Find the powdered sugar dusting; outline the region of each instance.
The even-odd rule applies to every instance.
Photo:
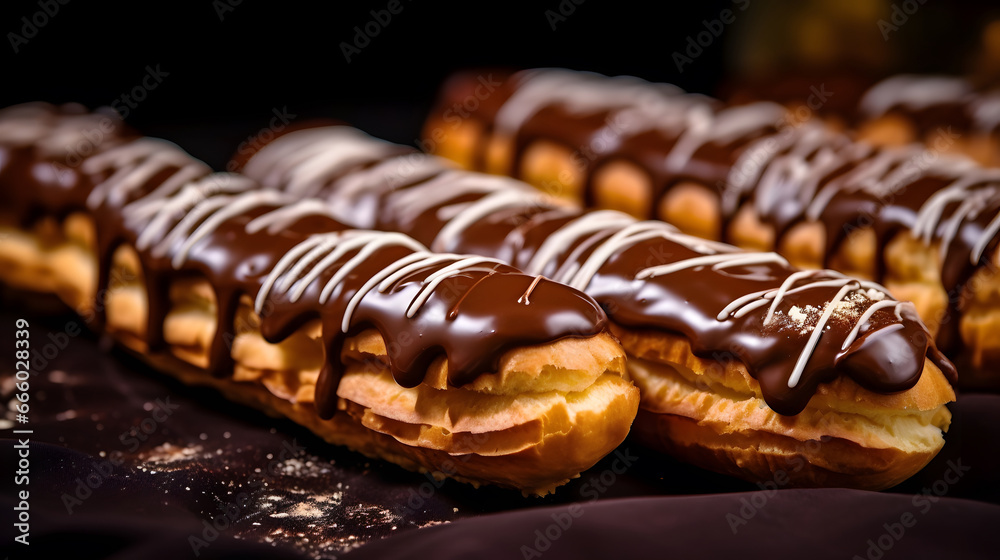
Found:
[[[811,333],[815,327],[824,311],[831,302],[827,302],[818,306],[808,305],[802,306],[794,305],[785,311],[779,310],[775,312],[770,325],[779,330],[795,330],[804,335]],[[826,328],[830,328],[830,324],[838,321],[852,324],[860,318],[866,309],[874,303],[885,299],[884,293],[871,289],[852,292],[834,305],[833,313],[827,322]]]

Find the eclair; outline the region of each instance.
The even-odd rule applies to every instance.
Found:
[[[880,285],[827,270],[799,270],[775,252],[752,252],[690,236],[661,221],[642,221],[616,210],[586,211],[510,178],[462,171],[439,158],[380,141],[347,126],[307,128],[282,135],[248,156],[242,153],[232,164],[268,188],[325,201],[331,212],[354,227],[406,233],[437,251],[459,251],[496,259],[588,293],[603,307],[628,355],[628,370],[641,393],[634,433],[646,444],[706,468],[758,482],[781,479],[781,485],[886,488],[908,478],[939,451],[951,417],[945,405],[953,399],[954,367],[938,351],[911,304],[897,301]]]
[[[475,168],[514,176],[550,191],[555,184],[561,193],[590,205],[668,221],[686,233],[755,250],[775,250],[799,268],[828,268],[886,285],[897,298],[913,301],[943,351],[960,364],[962,386],[1000,388],[1000,282],[996,273],[1000,259],[1000,176],[967,160],[911,146],[888,148],[855,141],[814,121],[799,122],[778,104],[760,103],[727,107],[647,83],[562,70],[534,70],[512,75],[480,108],[459,124],[447,123],[436,110],[426,124],[427,136],[437,135],[441,153],[462,154],[455,160]],[[448,107],[469,83],[458,77],[443,91],[441,107]]]
[[[880,146],[903,146],[914,143],[922,143],[935,152],[961,154],[976,160],[981,164],[996,167],[1000,162],[1000,91],[980,91],[969,80],[957,76],[900,74],[885,79],[870,87],[859,100],[855,114],[851,115],[857,139]]]
[[[330,442],[415,470],[478,485],[493,484],[543,496],[591,466],[623,441],[638,410],[638,390],[626,377],[624,352],[610,333],[606,316],[595,300],[572,288],[482,256],[435,252],[403,234],[353,229],[338,221],[325,203],[263,188],[247,177],[212,171],[171,143],[120,130],[108,133],[85,154],[72,148],[104,117],[67,108],[36,105],[0,111],[0,198],[3,204],[0,280],[20,288],[57,294],[88,322],[160,370],[191,384],[214,386],[230,398],[294,420]]]

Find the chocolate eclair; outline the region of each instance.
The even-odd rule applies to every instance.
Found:
[[[596,207],[621,210],[640,217],[662,219],[691,234],[756,250],[776,250],[798,267],[830,269],[885,284],[896,297],[913,301],[943,352],[959,363],[963,387],[1000,387],[1000,313],[997,300],[1000,241],[1000,176],[971,162],[914,147],[879,147],[856,141],[815,121],[801,122],[785,108],[769,102],[730,106],[643,81],[562,70],[534,70],[515,74],[461,123],[449,123],[442,115],[470,83],[459,77],[442,93],[441,108],[427,121],[426,134],[439,136],[432,145],[472,167],[519,177],[546,190],[555,190]],[[955,89],[949,82],[913,94],[917,98],[933,98],[937,90]],[[879,93],[870,104],[882,109],[898,106]]]
[[[602,305],[628,354],[629,370],[642,395],[635,431],[645,442],[705,467],[755,481],[771,480],[780,472],[785,484],[805,486],[829,485],[886,488],[912,475],[938,452],[951,417],[944,404],[954,399],[952,365],[939,353],[911,304],[894,300],[881,285],[830,271],[800,271],[777,253],[747,251],[686,235],[662,221],[643,221],[614,210],[585,211],[542,193],[517,180],[457,170],[442,159],[382,142],[346,126],[308,128],[283,135],[237,163],[245,174],[291,195],[325,200],[332,214],[354,226],[407,233],[435,250],[481,254],[584,291]]]
[[[855,138],[880,146],[903,146],[913,143],[921,143],[937,153],[951,153],[965,155],[986,166],[996,167],[1000,162],[1000,91],[982,89],[966,78],[946,75],[921,75],[902,74],[891,76],[875,84],[862,95],[851,117]]]
[[[591,466],[625,439],[638,408],[638,391],[625,376],[624,356],[598,303],[581,292],[490,258],[432,251],[403,234],[352,229],[338,220],[325,203],[263,188],[247,177],[212,171],[173,144],[124,131],[108,133],[75,163],[65,157],[105,117],[80,113],[74,108],[31,106],[0,111],[0,193],[5,239],[0,245],[2,280],[15,286],[58,294],[96,329],[103,330],[146,361],[188,383],[214,386],[231,398],[291,418],[329,441],[402,466],[476,484],[495,484],[544,495]]]

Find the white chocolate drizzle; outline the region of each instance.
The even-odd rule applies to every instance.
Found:
[[[515,78],[518,84],[514,92],[499,109],[495,121],[499,135],[511,136],[545,106],[560,102],[566,110],[578,115],[606,112],[609,137],[638,134],[651,129],[660,129],[677,135],[693,123],[711,119],[712,99],[701,95],[687,93],[673,85],[649,82],[632,76],[606,77],[596,73],[571,71],[559,69],[536,69],[523,72]],[[596,151],[601,152],[598,146],[591,146]]]
[[[67,157],[74,153],[81,158],[96,151],[107,135],[122,123],[120,117],[108,108],[102,108],[93,113],[87,111],[80,105],[71,103],[58,107],[43,103],[25,103],[0,110],[0,143],[11,146],[22,147],[33,145],[37,146],[43,155],[50,157]],[[64,164],[73,165],[70,160]]]
[[[396,260],[366,282],[362,288],[349,299],[341,325],[344,332],[348,331],[354,311],[364,296],[377,286],[381,292],[387,291],[398,280],[418,270],[446,262],[450,263],[428,275],[406,310],[406,316],[412,319],[440,283],[456,275],[473,270],[493,271],[504,263],[487,257],[430,253],[420,243],[401,233],[355,230],[312,235],[281,257],[266,277],[254,300],[255,310],[260,313],[268,296],[274,292],[287,293],[290,301],[295,302],[330,267],[351,255],[321,287],[319,302],[325,304],[337,287],[363,263],[379,250],[394,245],[406,247],[415,252]],[[322,201],[313,199],[299,200],[283,191],[255,189],[255,183],[244,177],[220,172],[188,185],[166,201],[139,201],[128,206],[126,219],[133,221],[141,217],[149,221],[138,237],[137,247],[141,249],[152,247],[152,255],[162,258],[170,253],[172,267],[181,268],[193,246],[214,232],[223,223],[258,207],[274,206],[272,210],[258,216],[243,226],[249,234],[265,230],[273,234],[307,215],[330,215],[330,206]],[[523,297],[524,301],[539,280],[537,277]]]
[[[178,221],[192,209],[202,202],[218,194],[238,194],[256,188],[257,184],[245,177],[231,174],[214,174],[187,185],[177,193],[165,200],[141,198],[125,206],[122,211],[125,223],[133,227],[140,228],[135,247],[140,250],[147,250],[155,243],[160,242],[167,235],[172,223]]]
[[[266,150],[259,150],[246,164],[244,172],[255,177],[266,187],[273,188],[279,185],[286,191],[301,197],[312,197],[317,195],[326,185],[352,167],[381,159],[397,150],[390,144],[374,141],[371,137],[356,129],[344,126],[334,126],[294,131],[281,137],[281,142],[276,142]]]
[[[664,84],[655,85],[635,77],[628,76],[608,77],[596,73],[571,71],[559,69],[535,69],[520,74],[517,89],[505,102],[496,115],[496,125],[499,132],[511,134],[518,130],[535,114],[546,105],[556,102],[565,103],[570,111],[580,114],[604,110],[610,105],[625,106],[649,97],[650,88],[656,89],[656,96],[678,95],[683,92],[678,88]]]
[[[940,103],[949,103],[966,98],[971,92],[971,85],[963,79],[951,76],[915,75],[902,74],[890,77],[873,86],[863,96],[859,105],[864,116],[871,118],[883,115],[897,105],[913,110],[921,110]]]
[[[412,184],[427,180],[449,169],[454,169],[454,163],[436,156],[427,156],[417,153],[411,153],[388,158],[368,168],[351,173],[339,179],[333,183],[324,199],[336,205],[338,201],[345,201],[344,207],[355,208],[358,200],[373,193],[384,194],[404,185]]]
[[[770,125],[777,126],[788,113],[784,108],[774,103],[762,102],[748,105],[732,107],[714,114],[707,110],[691,111],[692,118],[687,127],[667,155],[666,166],[675,171],[681,171],[700,148],[710,143],[728,144],[754,131],[759,130]]]
[[[42,104],[28,103],[7,108],[0,111],[0,142],[8,145],[22,147],[35,143],[49,135],[60,120],[53,117],[53,108]]]
[[[324,201],[316,199],[305,199],[279,208],[251,220],[245,227],[246,232],[252,234],[266,229],[267,233],[272,235],[277,234],[299,220],[309,215],[322,215],[337,220],[334,212],[330,205]]]
[[[852,280],[845,280],[845,284],[825,307],[822,315],[817,323],[813,328],[806,345],[800,354],[792,371],[787,382],[788,388],[794,388],[797,384],[813,351],[818,343],[819,339],[828,320],[829,320],[837,306],[849,292],[857,290],[861,287],[858,281]]]
[[[617,252],[645,240],[663,238],[680,244],[702,255],[671,263],[644,268],[634,276],[637,281],[673,273],[687,269],[707,266],[714,270],[737,267],[773,264],[789,266],[784,258],[772,252],[745,252],[727,245],[709,242],[682,234],[668,224],[654,221],[639,222],[629,216],[613,211],[598,211],[586,215],[562,227],[547,238],[527,268],[533,274],[537,274],[569,247],[588,235],[601,231],[615,232],[597,246],[579,269],[569,268],[560,271],[553,279],[584,292],[597,272]],[[891,299],[887,290],[878,283],[853,279],[836,272],[811,270],[792,273],[776,288],[748,294],[731,302],[715,318],[723,322],[730,317],[741,318],[750,312],[769,305],[762,325],[768,326],[785,296],[808,290],[835,287],[840,288],[836,296],[824,305],[822,314],[801,351],[788,382],[790,388],[795,386],[817,346],[824,327],[847,294],[857,293],[872,301],[869,311],[858,318],[843,345],[844,350],[855,340],[863,325],[879,309],[891,307],[897,310],[902,303]]]
[[[995,133],[1000,125],[1000,92],[994,91],[989,93],[978,96],[972,105],[970,110],[972,115],[973,125],[977,132],[982,133]]]
[[[635,274],[634,280],[642,281],[696,267],[708,267],[716,271],[732,268],[774,265],[790,266],[783,257],[773,252],[745,252],[731,246],[685,235],[672,226],[658,221],[638,221],[633,217],[617,211],[603,210],[586,213],[569,221],[548,235],[525,266],[525,272],[536,276],[536,283],[555,265],[553,280],[585,292],[603,266],[616,254],[643,241],[660,238],[679,244],[698,255],[671,263],[645,267]],[[388,213],[401,223],[411,222],[426,212],[435,211],[444,224],[435,237],[431,247],[440,250],[448,247],[471,225],[511,208],[555,208],[559,207],[521,182],[494,176],[449,170],[398,189],[394,186],[382,201]],[[808,290],[838,288],[837,295],[825,304],[811,335],[803,345],[788,383],[794,388],[815,350],[826,324],[849,295],[871,305],[855,324],[846,346],[855,340],[863,327],[877,311],[899,305],[880,284],[852,279],[832,271],[801,271],[792,274],[773,288],[742,296],[729,304],[715,317],[719,321],[742,317],[751,312],[768,307],[762,321],[765,326],[771,324],[785,296]],[[773,123],[774,114],[747,109],[730,113],[722,119],[725,125],[719,130],[693,135],[692,143],[744,134],[754,126]],[[789,151],[788,157],[804,162],[790,166],[797,178],[806,176],[809,169],[805,162],[818,160],[824,169],[831,165],[831,156],[824,151],[826,134],[805,128],[803,133],[811,141],[808,148],[798,147]],[[428,254],[425,258],[412,255],[379,274],[381,291],[419,267],[445,262],[458,256]],[[369,169],[357,171],[340,179],[342,185],[349,185],[353,197],[360,198],[361,185],[383,185],[388,181],[372,176],[391,167],[375,162]],[[493,259],[457,261],[427,278],[431,284],[462,266],[500,262]],[[566,253],[581,247],[591,248],[583,263],[565,261],[559,265]],[[418,296],[407,312],[414,311],[425,300]],[[315,153],[313,158],[330,158],[331,153]],[[532,285],[519,300],[528,301]],[[373,281],[363,289],[374,289],[378,283]],[[302,270],[297,270],[287,276],[297,278]],[[353,174],[365,176],[352,183]],[[290,262],[298,257],[290,253]]]
[[[680,134],[666,155],[666,167],[679,173],[699,149],[712,142],[725,144],[770,125],[778,129],[744,145],[728,176],[720,198],[723,216],[734,217],[747,193],[753,191],[753,203],[758,214],[768,214],[784,197],[793,196],[805,207],[804,218],[815,223],[840,192],[864,192],[883,200],[923,177],[937,176],[972,182],[978,189],[956,188],[930,198],[918,211],[919,216],[912,233],[928,245],[937,238],[943,259],[964,222],[977,217],[1000,196],[980,183],[999,181],[993,172],[983,173],[968,159],[936,154],[915,146],[880,150],[809,122],[790,129],[787,110],[773,103],[757,103],[714,112],[709,104],[669,87],[638,80],[622,80],[589,73],[564,70],[541,69],[522,73],[511,97],[503,104],[496,116],[497,130],[511,136],[546,105],[558,103],[581,114],[605,111],[610,114],[606,127],[616,134],[636,134],[654,127]],[[976,126],[985,131],[1000,126],[1000,94],[973,96],[970,84],[963,79],[944,76],[899,75],[881,82],[869,90],[862,104],[869,116],[879,115],[898,105],[918,110],[940,103],[968,103]],[[1000,212],[975,241],[969,260],[977,264],[991,241],[1000,231]],[[855,164],[846,172],[822,185],[823,181],[842,165]],[[958,201],[957,209],[941,224],[945,206]]]
[[[424,247],[409,237],[399,233],[349,230],[348,231],[314,235],[294,247],[280,259],[265,279],[255,299],[255,310],[260,313],[268,296],[273,292],[287,293],[290,301],[295,302],[302,296],[310,284],[318,279],[322,272],[352,252],[357,253],[346,261],[326,283],[322,289],[319,302],[326,303],[336,287],[362,263],[374,253],[388,246],[396,245],[411,248],[414,252],[394,261],[368,280],[348,301],[341,324],[342,332],[348,332],[354,312],[364,296],[377,287],[380,292],[385,292],[401,279],[415,271],[446,262],[452,262],[428,275],[406,310],[406,316],[412,319],[440,283],[456,275],[473,270],[493,271],[504,263],[489,258],[449,254],[438,254],[427,252]],[[491,268],[481,268],[485,264],[493,264]]]
[[[174,194],[191,181],[210,173],[208,166],[194,159],[174,144],[163,140],[148,138],[142,138],[114,147],[86,159],[81,166],[82,172],[94,174],[113,169],[113,174],[94,188],[86,200],[88,208],[95,209],[106,203],[123,204],[129,195],[142,187],[157,174],[169,168],[178,169],[171,176],[153,191],[142,197],[148,200],[161,200]]]
[[[442,172],[423,183],[420,189],[404,189],[394,192],[386,199],[385,204],[388,211],[402,216],[404,221],[411,221],[438,205],[448,209],[447,201],[463,197],[469,195],[516,191],[526,200],[539,197],[537,190],[521,182],[505,177],[473,173],[457,170]]]
[[[431,244],[431,250],[441,252],[451,246],[463,231],[481,219],[505,208],[518,207],[524,207],[527,198],[533,197],[542,201],[546,200],[542,196],[523,193],[518,190],[498,190],[470,204],[462,205],[462,209],[453,216],[439,232]],[[447,213],[449,209],[457,205],[441,207],[441,213]]]

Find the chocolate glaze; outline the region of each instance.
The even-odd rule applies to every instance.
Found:
[[[1,210],[5,219],[22,226],[35,221],[42,215],[51,215],[56,218],[63,218],[69,209],[83,207],[88,189],[79,184],[82,179],[78,168],[85,157],[136,136],[114,113],[90,113],[84,107],[74,104],[55,106],[43,103],[31,103],[7,108],[0,113],[0,179],[5,187],[2,194],[5,202]],[[28,184],[34,188],[14,187]],[[44,193],[36,193],[35,189],[44,189]]]
[[[217,376],[233,371],[229,348],[238,332],[235,322],[241,297],[258,295],[269,279],[297,281],[288,289],[269,286],[260,305],[261,333],[271,343],[279,342],[309,321],[319,319],[327,357],[317,385],[316,404],[321,416],[329,418],[336,412],[336,391],[342,370],[339,355],[344,339],[369,328],[377,329],[386,342],[389,366],[396,381],[407,387],[419,385],[433,360],[446,358],[450,384],[465,385],[483,374],[497,371],[502,354],[514,348],[551,342],[569,337],[590,337],[606,330],[606,317],[598,304],[582,293],[551,281],[537,279],[499,262],[453,255],[435,259],[414,241],[395,234],[352,231],[328,214],[289,194],[262,190],[246,178],[228,174],[208,175],[209,169],[169,143],[143,138],[121,138],[100,147],[96,154],[59,176],[37,172],[53,165],[52,157],[39,149],[39,142],[8,150],[0,180],[0,203],[28,229],[41,216],[62,217],[77,211],[89,213],[97,225],[100,276],[99,291],[108,289],[113,251],[123,244],[137,248],[148,293],[149,308],[147,342],[155,350],[165,346],[161,327],[171,307],[167,292],[172,281],[187,277],[204,277],[215,291],[218,320],[210,349],[208,370]],[[281,260],[302,243],[325,240],[330,246],[300,268],[275,272]],[[299,206],[305,207],[275,231],[268,228],[250,231],[249,223]],[[388,270],[398,270],[397,261],[406,258],[415,265],[378,290],[363,286]],[[335,259],[330,256],[333,250],[352,239],[364,240]],[[340,272],[347,273],[327,296],[321,291]],[[312,279],[297,300],[292,291],[312,272]],[[48,115],[52,123],[66,124],[58,109]]]
[[[860,100],[855,118],[858,123],[891,115],[901,117],[913,127],[919,141],[937,130],[961,133],[978,129],[975,107],[978,95],[970,82],[958,77],[937,75],[896,75],[873,85]]]
[[[434,162],[430,156],[410,155],[388,157],[362,171],[328,174],[320,195],[357,225],[407,233],[433,248],[476,253],[501,259],[519,268],[576,286],[595,298],[617,324],[635,330],[660,330],[687,336],[696,354],[719,363],[740,362],[759,381],[766,402],[776,411],[790,416],[801,411],[820,385],[845,374],[873,392],[903,391],[917,382],[927,356],[954,380],[954,368],[934,348],[923,325],[908,306],[889,301],[866,317],[860,316],[878,300],[888,297],[877,285],[855,283],[834,272],[801,273],[772,253],[747,253],[680,234],[661,222],[639,222],[620,213],[581,211],[542,197],[525,184],[508,179],[440,168],[436,173],[402,173],[417,161]],[[283,156],[322,140],[325,150],[318,151],[309,165],[336,167],[339,152],[367,143],[374,154],[382,143],[341,126],[290,134],[262,148],[243,169],[249,176],[272,180],[266,186],[294,191],[300,188]],[[766,306],[741,314],[737,300],[753,304],[755,295],[779,289],[784,282],[791,291],[773,303],[775,318],[768,319]],[[852,312],[830,316],[825,326],[817,324],[820,311],[835,305],[841,289],[852,295]],[[700,258],[718,259],[718,266],[691,261]],[[677,270],[655,269],[664,265],[679,265]],[[804,313],[815,314],[808,320],[796,320]],[[586,275],[579,269],[595,265]]]
[[[739,105],[762,101],[771,101],[804,112],[808,108],[809,113],[841,123],[853,122],[859,101],[867,90],[884,76],[854,67],[846,68],[814,67],[806,69],[757,74],[726,79],[716,94],[729,105]]]
[[[679,166],[672,167],[664,156],[665,151],[673,149],[685,129],[681,127],[648,128],[634,133],[616,124],[614,110],[604,110],[591,114],[576,114],[560,106],[545,106],[525,122],[514,138],[514,156],[505,174],[519,178],[525,151],[538,140],[553,141],[576,150],[572,162],[581,169],[586,180],[584,187],[584,202],[589,206],[596,204],[592,180],[595,171],[610,161],[622,159],[633,162],[650,174],[654,188],[650,198],[655,201],[665,196],[671,187],[683,181],[694,181],[715,189],[724,184],[741,147],[761,136],[775,133],[779,118],[773,119],[769,125],[751,129],[745,134],[723,141],[708,141],[698,146],[697,150]],[[707,116],[714,113],[713,107],[703,103],[702,108]],[[650,205],[646,218],[654,218],[656,205]]]
[[[825,265],[852,231],[868,227],[874,233],[879,254],[901,233],[909,231],[926,243],[941,247],[940,282],[948,296],[948,304],[937,339],[938,346],[953,356],[961,353],[963,343],[957,326],[964,310],[966,285],[976,272],[990,265],[990,257],[996,249],[999,237],[994,233],[980,254],[976,255],[976,245],[986,234],[990,223],[1000,212],[1000,198],[995,191],[997,176],[954,159],[924,164],[926,154],[918,150],[885,148],[865,149],[841,136],[828,133],[823,140],[826,145],[824,156],[833,162],[826,167],[819,163],[818,151],[803,156],[787,150],[774,153],[766,162],[764,172],[785,165],[800,165],[798,180],[759,180],[743,200],[743,204],[752,205],[761,222],[773,226],[778,246],[794,225],[815,219],[825,228]],[[940,217],[927,223],[929,227],[922,236],[918,235],[918,217],[931,211],[933,197],[951,188],[962,196],[940,207]],[[877,172],[867,173],[863,183],[858,174],[872,168],[879,158],[892,162]],[[885,262],[880,258],[873,273],[880,280],[886,277]],[[961,210],[961,202],[968,199],[981,200],[975,208]],[[804,128],[794,133],[797,143],[811,131]],[[831,194],[827,203],[817,202],[825,188]],[[959,180],[968,183],[962,189]]]
[[[751,83],[739,83],[728,87],[732,92],[721,95],[730,104],[741,104],[765,100],[778,102],[789,107],[806,107],[809,111],[855,128],[864,126],[867,122],[887,116],[898,117],[911,126],[917,141],[926,141],[937,132],[949,132],[964,136],[970,133],[995,134],[1000,124],[1000,110],[996,90],[983,89],[972,81],[958,76],[928,74],[924,75],[898,74],[887,78],[863,77],[853,72],[846,75],[822,73],[805,76],[769,76]]]
[[[634,135],[619,130],[620,142],[597,158],[584,160],[588,199],[592,201],[592,173],[607,161],[621,159],[633,162],[649,174],[654,192],[650,212],[657,208],[659,199],[681,180],[693,180],[724,198],[735,195],[735,204],[723,204],[722,240],[741,207],[752,204],[757,217],[776,232],[775,246],[780,247],[784,236],[797,224],[818,220],[826,231],[826,259],[831,257],[850,231],[872,225],[880,255],[899,231],[913,228],[920,211],[934,194],[977,171],[941,157],[903,149],[894,164],[861,180],[855,172],[888,152],[863,147],[836,133],[818,130],[820,126],[812,123],[795,127],[788,118],[764,119],[735,140],[722,144],[710,141],[703,142],[681,170],[663,164],[675,149],[678,135],[691,128],[696,119],[690,119],[686,127],[657,126]],[[959,216],[959,202],[946,205],[938,222],[924,238],[927,243],[947,245],[939,268],[942,284],[949,296],[949,305],[938,336],[938,344],[952,358],[961,355],[963,346],[958,331],[965,285],[977,271],[988,265],[1000,237],[995,233],[977,259],[974,248],[1000,210],[1000,195],[986,196],[998,180],[988,176],[965,189],[985,198],[975,211]],[[605,133],[624,102],[612,98],[602,105],[592,103],[582,112],[574,101],[577,90],[568,88],[553,92],[512,136],[520,154],[534,139],[545,138],[577,151]],[[501,107],[490,107],[473,117],[488,122],[487,129],[495,132],[497,116],[505,102],[534,74],[526,72],[505,82],[506,94],[496,102]],[[772,104],[758,104],[713,112],[714,123],[724,123],[732,111],[758,110],[762,115],[775,111]],[[818,205],[815,198],[833,183],[836,187],[828,204]],[[885,262],[877,262],[876,279],[883,280]],[[958,220],[955,235],[947,228],[951,218]],[[508,171],[516,177],[520,166],[515,162]],[[452,98],[452,91],[444,90],[444,105]],[[604,117],[594,125],[594,110]],[[672,103],[673,96],[663,96],[664,103]],[[578,78],[582,83],[592,80],[592,76]],[[815,203],[820,211],[808,212]],[[865,187],[874,181],[876,188]]]

